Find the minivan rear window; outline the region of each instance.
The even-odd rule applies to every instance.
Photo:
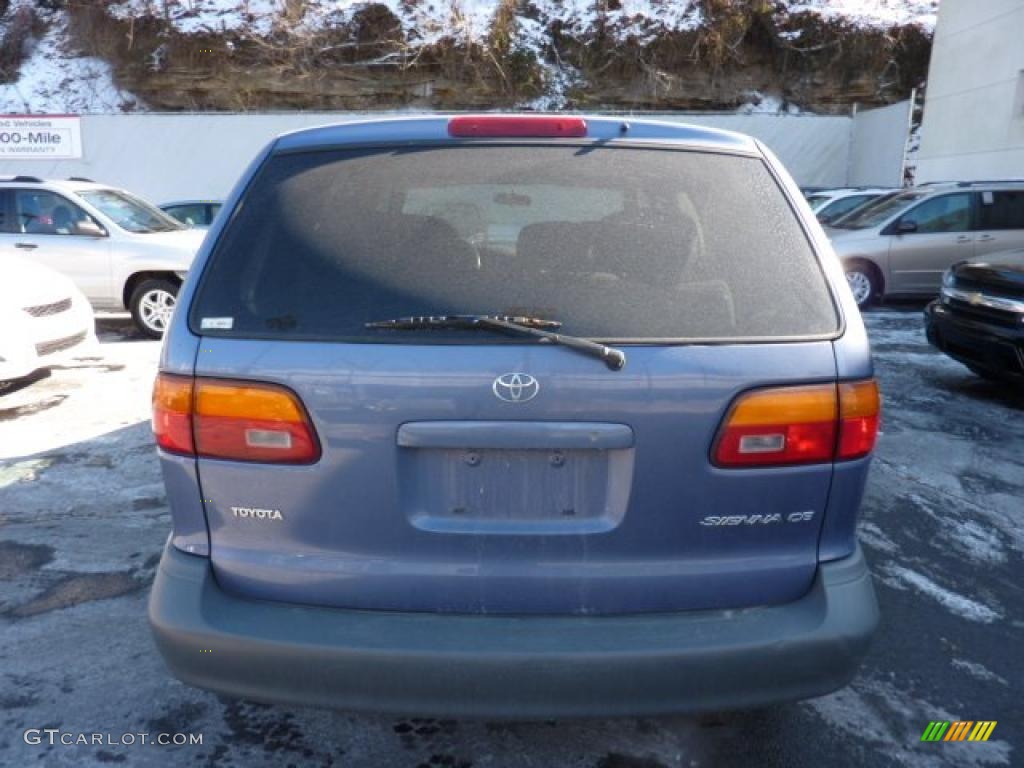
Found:
[[[416,344],[445,343],[530,343],[520,338],[456,330],[399,332],[365,328],[367,322],[400,317],[455,314],[526,315],[561,321],[563,333],[610,341],[753,340],[830,335],[839,323],[825,277],[798,219],[762,159],[691,150],[490,144],[321,150],[271,156],[258,172],[211,254],[189,316],[196,333],[223,336]]]

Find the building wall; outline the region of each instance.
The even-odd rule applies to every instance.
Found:
[[[1024,0],[941,0],[931,60],[917,169],[917,181],[1024,178]]]
[[[847,183],[852,186],[902,187],[903,183],[907,141],[911,125],[912,101],[908,100],[872,110],[858,111],[853,120],[851,146],[850,167]]]

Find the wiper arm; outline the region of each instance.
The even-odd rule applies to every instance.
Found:
[[[474,315],[443,315],[439,316],[406,317],[365,323],[366,328],[404,330],[453,328],[462,329],[486,329],[535,337],[547,343],[558,344],[601,359],[612,370],[621,370],[626,362],[625,354],[620,350],[578,337],[552,332],[544,328],[560,328],[562,324],[558,321],[529,317]]]

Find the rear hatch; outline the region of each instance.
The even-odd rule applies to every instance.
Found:
[[[348,608],[479,613],[620,613],[748,606],[794,600],[809,588],[817,565],[817,543],[832,474],[832,463],[724,470],[711,460],[716,434],[734,398],[752,387],[836,381],[832,339],[839,324],[827,284],[801,225],[761,157],[676,146],[597,146],[566,140],[467,142],[425,146],[334,148],[274,155],[261,167],[211,255],[189,312],[190,327],[203,337],[196,363],[196,376],[278,383],[296,394],[308,414],[321,450],[313,463],[291,464],[200,458],[198,468],[210,531],[213,569],[223,588],[251,597]],[[561,332],[614,345],[628,356],[621,371],[564,346],[486,329],[367,329],[367,321],[472,313],[557,319]]]

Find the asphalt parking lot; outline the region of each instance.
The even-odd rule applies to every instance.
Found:
[[[101,319],[99,355],[0,396],[0,765],[381,766],[656,768],[682,766],[975,766],[1024,764],[1024,710],[1018,690],[1024,676],[1024,394],[986,382],[929,348],[922,333],[920,305],[873,310],[867,316],[885,402],[884,426],[864,505],[861,538],[872,564],[883,614],[883,627],[859,677],[849,688],[822,699],[756,711],[673,718],[519,724],[362,716],[225,699],[183,686],[168,675],[151,641],[144,614],[149,584],[171,522],[147,423],[149,392],[160,347],[134,335],[127,319]],[[201,733],[201,746],[26,744],[25,730],[49,728],[75,734]],[[931,720],[997,720],[998,725],[987,743],[921,743],[921,733]]]

